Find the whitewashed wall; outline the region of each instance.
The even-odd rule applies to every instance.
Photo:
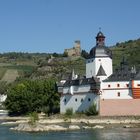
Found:
[[[140,80],[134,80],[134,87],[139,88],[140,88]]]
[[[90,85],[79,85],[81,86],[77,86],[65,87],[63,89],[63,94],[70,94],[68,93],[72,94],[80,92],[84,93],[82,92],[88,92],[90,89]]]
[[[120,81],[122,82],[102,82],[101,85],[101,93],[102,91],[101,95],[101,99],[133,99],[132,94],[132,93],[129,82],[127,81],[122,81],[124,82]],[[129,87],[127,87],[127,84],[129,84]],[[120,96],[118,96],[118,93],[120,93]],[[110,87],[107,86],[110,85]],[[119,83],[119,88],[118,86]]]
[[[93,58],[91,59],[87,59],[86,62],[86,78],[90,78],[95,75],[95,68],[96,70],[95,59]]]
[[[112,73],[112,59],[109,57],[105,57],[101,58],[103,57],[99,58],[101,57],[97,58],[99,57],[95,58],[95,63],[96,67],[95,72],[96,76],[97,74],[100,66],[101,64],[104,69],[107,76],[106,75],[105,79],[111,75]]]
[[[93,93],[87,93],[83,94],[79,94],[73,95],[68,94],[63,96],[61,96],[60,103],[60,113],[65,113],[66,111],[66,109],[71,108],[73,109],[73,112],[82,112],[89,108],[89,106],[93,104],[94,102],[97,106],[97,110],[99,108],[98,105],[99,96],[98,96]]]
[[[109,57],[98,57],[94,59],[88,59],[86,62],[86,77],[89,78],[93,76],[94,77],[96,77],[97,74],[100,66],[101,64],[104,69],[107,76],[101,77],[102,80],[103,78],[103,80],[110,76],[112,73],[113,72],[112,67],[112,59]]]

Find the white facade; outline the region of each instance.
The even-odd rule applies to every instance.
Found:
[[[76,94],[74,95],[68,94],[61,96],[60,101],[60,111],[61,113],[65,113],[67,109],[68,109],[72,108],[73,110],[73,112],[83,112],[87,109],[90,108],[88,107],[94,103],[96,104],[98,110],[98,104],[99,96],[95,95],[97,94],[91,93],[83,93],[81,94]]]
[[[113,70],[112,69],[112,59],[108,56],[104,56],[102,57],[98,57],[86,60],[86,78],[96,77],[97,76],[97,78],[101,78],[101,80],[103,80],[110,76],[111,75]],[[102,64],[103,69],[104,68],[106,74],[107,75],[102,77],[98,76],[97,75],[99,69]]]
[[[131,86],[129,81],[117,81],[113,82],[102,82],[101,85],[101,99],[133,99],[131,87],[130,89],[130,85]]]
[[[96,105],[98,110],[98,104],[99,96],[98,96],[92,92],[90,90],[90,85],[79,85],[81,86],[76,86],[64,87],[63,90],[63,95],[61,95],[60,102],[60,111],[61,113],[65,113],[67,109],[72,108],[73,110],[73,112],[82,112],[89,108],[89,106],[93,104],[94,102]]]
[[[78,92],[83,93],[91,91],[90,90],[90,85],[83,85],[79,86],[76,86],[64,87],[63,92],[63,94],[71,94],[80,93]]]
[[[134,80],[134,87],[136,88],[140,88],[140,80]]]

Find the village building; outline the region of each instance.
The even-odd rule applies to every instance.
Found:
[[[68,79],[64,79],[60,82],[58,86],[58,90],[61,95],[60,102],[60,111],[61,113],[65,113],[68,108],[72,108],[74,112],[83,112],[87,110],[92,104],[96,104],[96,107],[99,113],[99,115],[104,116],[117,116],[136,115],[140,115],[140,108],[139,110],[140,102],[140,72],[136,71],[136,67],[129,68],[127,63],[125,59],[123,58],[122,62],[120,63],[120,67],[118,67],[113,73],[112,58],[112,54],[111,50],[107,47],[105,45],[105,37],[104,35],[101,31],[97,34],[96,39],[96,46],[91,49],[89,59],[86,60],[86,76],[82,78],[80,78],[76,75],[75,75],[73,70],[71,77]]]

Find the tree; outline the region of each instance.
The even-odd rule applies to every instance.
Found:
[[[87,53],[85,50],[82,50],[81,55],[83,57],[86,59],[90,58],[89,57],[88,51]]]
[[[66,52],[64,52],[63,55],[63,57],[68,57],[68,53]]]
[[[34,80],[36,81],[28,80],[24,81],[17,84],[13,86],[9,89],[7,94],[7,98],[5,102],[5,108],[9,110],[9,114],[12,115],[23,115],[28,114],[34,112],[39,112],[44,111],[44,108],[48,108],[47,112],[44,112],[49,114],[56,113],[59,111],[59,95],[57,92],[55,82],[54,80],[49,79],[47,80],[38,80],[40,81]]]
[[[6,94],[6,93],[8,86],[7,82],[3,81],[0,81],[0,93],[1,95]]]

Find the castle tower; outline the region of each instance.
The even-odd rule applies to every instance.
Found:
[[[74,45],[76,55],[79,56],[81,55],[81,49],[80,40],[76,40],[75,43],[75,47]]]
[[[96,40],[96,46],[91,49],[90,52],[90,58],[86,60],[86,77],[88,78],[93,77],[97,77],[101,81],[105,79],[111,75],[112,73],[112,53],[110,49],[105,46],[105,38],[104,34],[100,31],[97,33]]]

